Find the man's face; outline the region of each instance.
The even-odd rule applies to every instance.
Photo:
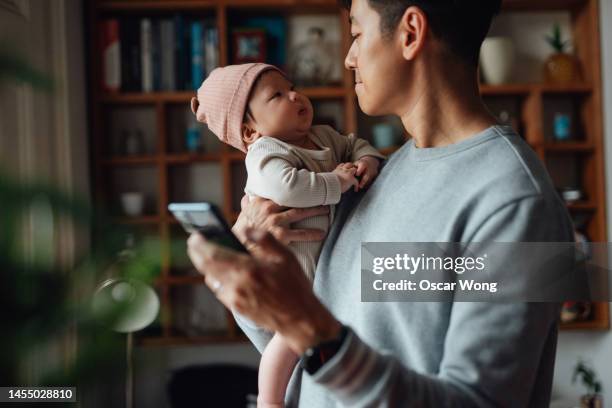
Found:
[[[312,123],[313,115],[313,108],[308,98],[294,90],[293,84],[288,81],[285,77],[275,70],[270,70],[262,74],[253,90],[249,103],[249,107],[255,121],[249,124],[264,136],[274,137],[289,142],[301,136],[308,131]]]
[[[352,43],[345,60],[345,68],[355,71],[355,90],[361,110],[368,115],[382,115],[396,113],[398,100],[402,94],[401,90],[406,80],[402,70],[406,63],[402,56],[401,49],[395,36],[384,39],[380,29],[380,16],[377,11],[371,8],[367,0],[353,0],[350,11]]]

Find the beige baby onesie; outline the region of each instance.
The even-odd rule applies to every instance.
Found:
[[[335,206],[341,199],[341,189],[338,177],[332,172],[338,164],[345,162],[353,162],[365,156],[372,156],[384,159],[382,155],[366,141],[353,135],[343,136],[329,126],[312,126],[309,137],[321,150],[315,150],[298,147],[270,137],[262,137],[249,146],[245,162],[248,175],[245,191],[249,196],[257,196],[271,200],[282,206],[304,208],[325,205],[331,205],[330,215],[314,216],[297,223],[291,224],[293,228],[323,229],[326,234],[333,220]],[[307,276],[312,282],[322,242],[295,242],[290,245]]]

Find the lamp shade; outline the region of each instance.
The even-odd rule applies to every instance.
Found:
[[[158,296],[151,287],[142,282],[130,279],[118,279],[107,279],[99,286],[94,294],[92,302],[93,313],[108,325],[113,330],[122,333],[130,333],[138,331],[150,325],[158,315],[160,304]]]

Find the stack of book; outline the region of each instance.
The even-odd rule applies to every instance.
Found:
[[[102,90],[106,92],[146,92],[192,90],[197,89],[206,77],[219,63],[219,39],[215,20],[187,20],[181,15],[177,15],[173,18],[159,19],[146,18],[136,19],[109,19],[102,21],[99,32],[102,58],[101,81]]]

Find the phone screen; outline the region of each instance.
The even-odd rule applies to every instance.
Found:
[[[213,204],[207,203],[174,203],[169,205],[169,209],[174,215],[188,233],[200,232],[206,239],[215,243],[240,252],[249,253],[246,249],[233,233],[217,208]]]

